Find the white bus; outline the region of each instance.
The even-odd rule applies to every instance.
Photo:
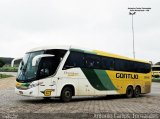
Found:
[[[155,78],[160,78],[160,65],[153,65],[152,68],[152,77]]]
[[[151,66],[149,62],[142,61],[129,58],[100,51],[94,50],[86,50],[72,47],[68,46],[64,47],[58,46],[60,47],[49,47],[39,48],[33,49],[27,52],[23,58],[20,64],[16,80],[16,84],[15,93],[26,96],[45,97],[49,98],[52,97],[60,97],[61,100],[67,102],[71,100],[73,96],[93,96],[106,95],[125,94],[129,98],[133,97],[137,97],[141,94],[149,93],[151,88]]]

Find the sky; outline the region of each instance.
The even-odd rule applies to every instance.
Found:
[[[160,0],[1,0],[0,3],[0,57],[13,57],[15,58],[23,56],[25,52],[33,48],[42,46],[67,45],[71,45],[78,46],[91,49],[95,49],[104,51],[125,56],[129,57],[133,57],[132,17],[129,13],[129,7],[151,8],[150,12],[137,12],[133,17],[133,21],[135,41],[135,51],[136,59],[151,61],[154,63],[160,61],[160,13],[159,15],[160,7]]]

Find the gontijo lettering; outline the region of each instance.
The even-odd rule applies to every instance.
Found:
[[[138,79],[138,74],[130,74],[120,73],[116,73],[116,78],[120,78],[133,79]]]

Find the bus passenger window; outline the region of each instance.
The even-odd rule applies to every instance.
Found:
[[[84,54],[83,53],[77,52],[72,51],[69,56],[65,63],[64,68],[63,66],[63,70],[71,68],[78,67],[83,68],[84,66]]]
[[[114,70],[114,59],[113,58],[103,57],[102,59],[103,69],[108,70]]]
[[[100,69],[101,67],[101,58],[98,56],[93,55],[89,54],[86,54],[85,57],[85,64],[86,68]]]

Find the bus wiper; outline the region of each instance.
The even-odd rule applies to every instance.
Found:
[[[23,59],[20,65],[20,70],[22,70],[24,64]]]
[[[23,72],[26,72],[27,66],[25,65],[22,69]]]
[[[20,70],[23,70],[21,71],[26,72],[27,67],[26,63],[25,66],[23,61],[22,61]]]

